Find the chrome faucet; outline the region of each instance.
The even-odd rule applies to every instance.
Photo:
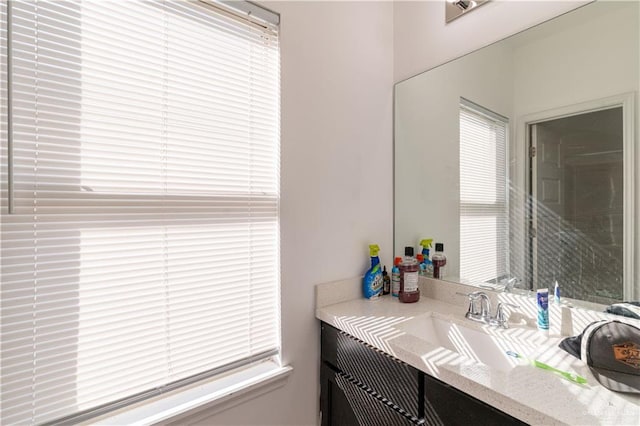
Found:
[[[499,302],[497,306],[495,316],[491,316],[491,303],[487,294],[481,291],[476,291],[467,295],[469,299],[469,306],[465,317],[470,320],[504,328],[508,328],[508,318],[504,309],[505,306],[509,306],[515,308],[519,308],[519,306],[504,302]]]
[[[472,320],[480,322],[487,322],[490,317],[491,307],[491,303],[489,298],[486,293],[480,291],[476,291],[468,294],[469,300],[469,305],[468,310],[465,317]]]

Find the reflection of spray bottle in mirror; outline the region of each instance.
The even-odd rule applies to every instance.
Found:
[[[443,251],[444,249],[443,243],[435,243],[435,252],[432,257],[433,271],[433,278],[443,279],[445,275],[446,256]]]
[[[420,266],[421,275],[429,277],[433,277],[433,264],[430,258],[430,249],[432,245],[432,239],[422,239],[420,242],[420,246],[422,246],[422,250],[423,260]]]

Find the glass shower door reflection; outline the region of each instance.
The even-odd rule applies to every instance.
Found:
[[[624,182],[623,161],[622,106],[536,123],[529,127],[532,150],[530,174],[531,220],[530,246],[531,280],[533,288],[553,288],[555,281],[559,283],[564,296],[598,303],[609,304],[623,299],[623,186]]]

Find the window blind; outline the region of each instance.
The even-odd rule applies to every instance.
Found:
[[[460,251],[461,255],[460,272],[462,277],[478,283],[499,280],[508,274],[508,218],[506,154],[507,128],[507,119],[462,98],[460,108]]]
[[[279,58],[277,26],[245,20],[223,7],[192,1],[13,1],[3,5],[3,65],[10,63],[11,106],[3,102],[3,121],[11,116],[11,135],[3,134],[1,341],[2,345],[2,424],[39,424],[127,402],[129,398],[163,392],[180,383],[274,356],[279,352]],[[15,207],[10,214],[6,200],[11,198]],[[5,167],[11,161],[11,175]]]

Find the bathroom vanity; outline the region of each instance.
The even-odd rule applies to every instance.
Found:
[[[392,425],[445,425],[466,424],[525,425],[520,421],[488,405],[360,340],[323,322],[321,326],[321,343],[322,363],[321,368],[322,426]]]
[[[321,331],[321,409],[323,425],[400,425],[423,424],[435,425],[476,424],[496,425],[525,424],[636,425],[640,419],[640,396],[613,392],[601,386],[591,374],[586,364],[557,347],[560,340],[557,311],[551,311],[552,328],[547,335],[530,326],[535,307],[532,298],[504,293],[491,293],[491,299],[521,304],[507,330],[475,323],[464,318],[466,307],[465,286],[421,277],[422,296],[418,303],[404,305],[388,295],[372,302],[360,297],[360,279],[319,285],[316,289],[317,305],[316,313]],[[513,350],[527,357],[579,375],[587,379],[587,385],[580,385],[551,372],[532,367],[527,362],[507,356],[506,350]],[[575,330],[604,315],[595,311],[577,310],[574,315]]]

